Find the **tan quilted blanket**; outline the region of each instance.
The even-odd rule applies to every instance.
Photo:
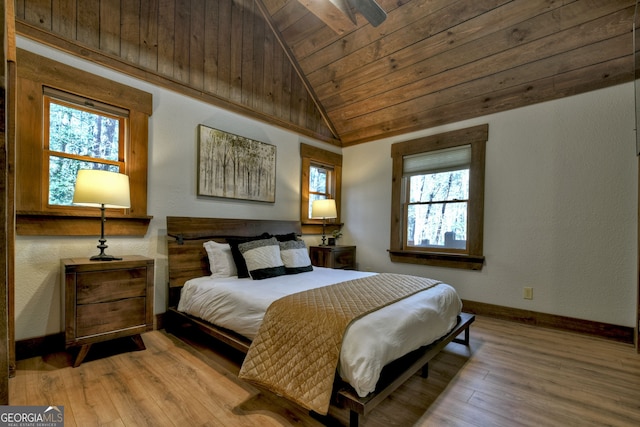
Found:
[[[348,281],[291,295],[280,299],[271,304],[266,313],[258,333],[249,350],[238,377],[264,387],[301,405],[320,414],[326,414],[330,403],[333,384],[338,363],[343,335],[351,322],[371,312],[440,283],[434,280],[420,277],[396,274],[384,273]]]

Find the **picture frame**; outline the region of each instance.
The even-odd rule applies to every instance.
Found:
[[[198,196],[216,197],[274,203],[275,199],[276,179],[276,164],[277,146],[223,131],[200,124],[198,128],[198,161],[197,192]]]

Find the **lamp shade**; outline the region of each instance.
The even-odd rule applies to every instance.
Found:
[[[316,219],[323,218],[337,218],[337,213],[336,204],[334,199],[323,199],[319,200],[314,200],[312,203],[312,218]]]
[[[84,206],[93,206],[111,208],[130,208],[129,176],[123,174],[101,170],[87,170],[83,169],[78,171],[73,200],[73,204]]]

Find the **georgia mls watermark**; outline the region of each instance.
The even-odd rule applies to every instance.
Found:
[[[0,406],[0,427],[64,427],[64,406]]]

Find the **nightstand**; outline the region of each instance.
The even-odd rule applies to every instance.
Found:
[[[310,257],[311,261],[314,266],[325,267],[339,269],[356,269],[356,246],[310,246]]]
[[[130,336],[142,351],[145,347],[140,334],[153,329],[154,269],[154,260],[141,256],[131,255],[115,261],[91,261],[87,258],[74,258],[61,260],[62,279],[65,289],[65,348],[81,347],[72,366],[79,366],[87,354],[92,344],[117,338]]]

